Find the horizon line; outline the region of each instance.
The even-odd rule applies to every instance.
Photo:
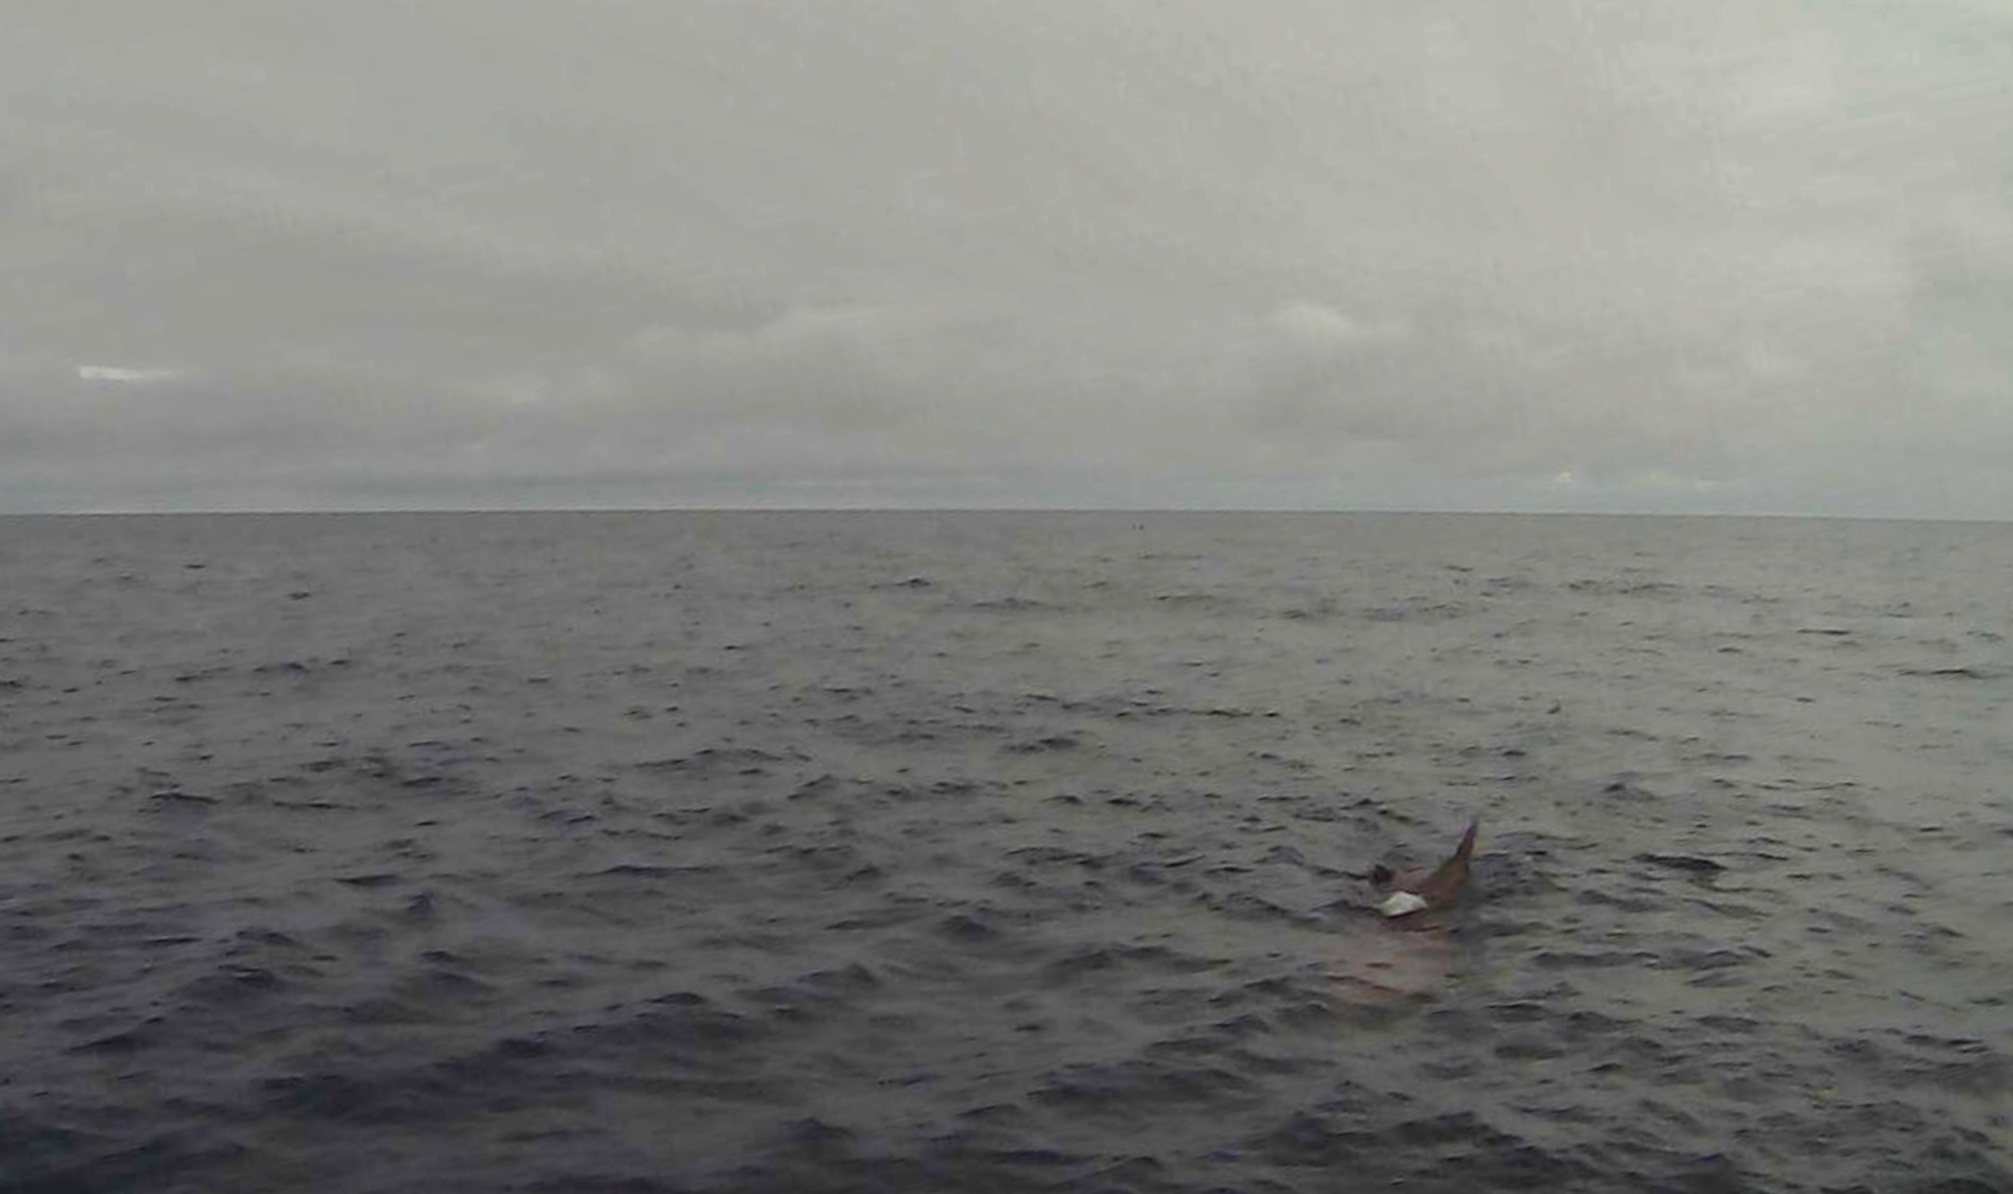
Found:
[[[218,508],[95,508],[0,511],[0,518],[138,518],[596,514],[1054,514],[1204,515],[1241,514],[1439,517],[1535,517],[1785,520],[1843,522],[1947,523],[1973,525],[2013,525],[2013,518],[1963,515],[1941,516],[1818,513],[1805,511],[1678,511],[1547,509],[1266,506],[855,506],[695,504],[691,505],[409,506]]]

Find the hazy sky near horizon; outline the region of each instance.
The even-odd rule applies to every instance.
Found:
[[[725,505],[1181,506],[1662,510],[2013,518],[2013,5],[1998,0],[689,0],[12,0],[0,40],[0,510]]]

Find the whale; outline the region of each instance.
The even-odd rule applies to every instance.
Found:
[[[1397,871],[1381,865],[1374,869],[1371,877],[1373,885],[1381,889],[1390,889],[1390,893],[1376,908],[1383,916],[1394,920],[1445,907],[1453,903],[1469,879],[1478,821],[1472,819],[1452,855],[1429,872],[1420,867]]]
[[[1325,951],[1324,975],[1335,983],[1336,996],[1350,1004],[1370,1008],[1387,1008],[1436,999],[1457,977],[1461,961],[1445,921],[1433,913],[1454,903],[1468,883],[1478,825],[1472,820],[1452,854],[1436,867],[1399,869],[1381,865],[1350,877],[1369,881],[1373,892],[1383,896],[1381,904],[1365,903],[1359,887],[1330,906],[1370,918],[1370,931],[1347,932],[1345,919],[1334,946]]]

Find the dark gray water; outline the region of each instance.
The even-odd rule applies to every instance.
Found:
[[[548,515],[0,519],[0,1186],[12,1191],[1335,1190],[2013,1190],[2013,630],[2013,527],[1775,521],[1302,515],[558,514]],[[1396,932],[1363,912],[1373,863],[1442,853],[1472,812],[1483,819],[1476,891],[1433,932]]]

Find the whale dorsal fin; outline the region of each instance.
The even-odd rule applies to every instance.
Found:
[[[1431,904],[1437,905],[1449,902],[1468,880],[1478,825],[1478,820],[1471,820],[1453,855],[1437,867],[1419,888],[1418,894]]]

